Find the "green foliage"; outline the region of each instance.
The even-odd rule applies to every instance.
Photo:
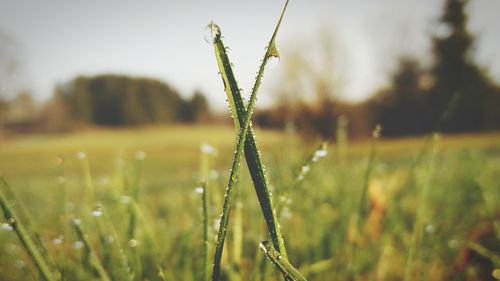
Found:
[[[500,97],[500,89],[472,59],[472,48],[474,44],[474,38],[467,28],[467,22],[468,18],[465,12],[465,8],[468,1],[462,0],[447,0],[440,21],[441,28],[449,33],[433,37],[433,52],[435,63],[431,69],[431,73],[435,81],[429,93],[429,104],[432,110],[434,125],[438,122],[442,113],[447,111],[452,98],[456,93],[459,97],[458,103],[454,104],[451,112],[441,126],[444,131],[464,131],[491,129],[500,127],[500,113],[498,108],[489,107],[488,104],[498,104]]]
[[[68,83],[57,86],[55,90],[54,100],[59,101],[60,105],[68,108],[66,117],[74,119],[74,122],[82,122],[90,124],[110,126],[137,125],[179,122],[194,122],[209,117],[210,113],[207,102],[201,92],[197,91],[190,100],[184,100],[175,89],[161,81],[151,79],[112,75],[101,75],[93,77],[78,77]],[[55,102],[51,102],[52,107],[56,107]]]
[[[421,230],[414,262],[422,275],[410,275],[410,280],[488,280],[495,266],[499,242],[494,225],[499,216],[499,191],[496,184],[500,175],[498,135],[442,137],[434,156],[433,175],[429,179],[426,160],[413,167],[413,160],[425,139],[379,140],[369,179],[366,214],[361,233],[353,215],[358,213],[359,201],[365,185],[365,177],[371,144],[367,142],[351,142],[340,162],[335,148],[313,165],[299,185],[290,190],[301,167],[319,147],[302,141],[294,134],[285,135],[263,130],[258,132],[259,143],[267,164],[266,174],[273,178],[274,196],[280,203],[286,190],[287,203],[280,216],[280,225],[286,240],[289,259],[307,280],[363,280],[370,278],[382,280],[402,280],[415,226]],[[63,136],[59,138],[45,137],[28,138],[8,143],[0,153],[0,170],[32,217],[42,240],[58,266],[64,265],[65,280],[95,280],[98,276],[90,263],[85,264],[84,248],[73,248],[80,239],[69,230],[61,244],[53,243],[70,223],[60,220],[61,205],[65,205],[69,216],[84,209],[84,196],[81,160],[75,158],[75,152],[85,147],[95,188],[95,197],[105,211],[129,260],[133,261],[128,238],[130,203],[137,212],[136,239],[143,275],[150,280],[163,280],[158,274],[160,266],[165,280],[200,280],[203,238],[200,194],[192,189],[198,184],[200,164],[199,145],[205,141],[214,145],[219,152],[209,168],[210,184],[207,203],[209,252],[211,257],[215,239],[214,220],[218,217],[234,148],[234,129],[217,127],[167,128],[158,129],[99,132]],[[241,263],[237,276],[242,280],[283,280],[258,249],[257,244],[267,237],[260,206],[250,183],[251,175],[241,169],[237,200],[243,200],[242,221]],[[0,230],[0,276],[6,281],[39,279],[36,266],[19,241],[15,231]],[[85,211],[81,217],[89,243],[111,277],[122,269],[115,249],[109,255],[112,262],[107,265],[95,220]],[[126,201],[122,177],[135,178],[134,165],[138,148],[148,155],[143,161],[141,193],[138,202]],[[228,277],[226,269],[235,262],[233,237],[228,235],[221,279]],[[359,243],[354,261],[358,279],[347,265],[352,261],[352,243]],[[421,206],[419,196],[427,184],[427,200]],[[59,176],[65,180],[65,196],[60,195]],[[229,231],[234,233],[236,218],[234,208]],[[64,171],[55,160],[57,155],[64,160]],[[125,168],[115,166],[119,159],[125,162]],[[414,173],[416,182],[405,178]],[[423,159],[429,159],[427,151]]]

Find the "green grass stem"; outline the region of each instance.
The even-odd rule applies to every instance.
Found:
[[[275,267],[284,275],[287,280],[300,281],[306,281],[305,277],[302,276],[299,271],[290,264],[286,258],[283,258],[281,254],[273,248],[271,244],[267,241],[262,241],[259,246],[259,247],[268,258]]]
[[[16,233],[27,252],[34,262],[41,274],[44,280],[49,281],[55,281],[60,280],[61,274],[53,269],[52,269],[42,253],[33,240],[24,224],[24,222],[20,220],[20,216],[17,215],[12,204],[17,205],[17,200],[14,202],[12,198],[8,198],[5,191],[10,189],[4,179],[0,177],[0,205],[3,211],[5,219],[7,220],[9,224]]]
[[[241,155],[245,147],[245,140],[249,131],[250,124],[257,93],[259,89],[266,65],[269,59],[273,57],[280,57],[276,48],[275,39],[281,22],[288,3],[287,1],[274,32],[269,43],[257,75],[254,86],[252,90],[248,106],[244,106],[236,81],[234,77],[231,65],[227,57],[226,50],[222,42],[220,30],[214,23],[209,24],[211,29],[214,41],[214,47],[219,68],[225,84],[226,92],[230,91],[230,107],[234,116],[239,117],[234,119],[239,132],[238,135],[235,153],[224,200],[223,209],[220,222],[215,250],[212,274],[212,280],[219,280],[220,269],[220,265],[227,229],[233,194],[233,188],[238,179]],[[269,212],[268,216],[273,218],[272,222],[276,223],[275,213],[273,209],[263,212]],[[285,250],[283,240],[281,237],[281,244],[277,238],[276,244]],[[240,99],[236,103],[233,96],[240,94]],[[271,202],[269,191],[266,189],[269,200],[265,203]],[[259,166],[260,173],[265,174],[261,166]]]

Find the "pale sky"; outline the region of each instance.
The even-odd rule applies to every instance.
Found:
[[[168,82],[187,97],[197,88],[207,94],[214,108],[220,109],[225,107],[225,96],[211,46],[204,41],[203,34],[206,25],[212,20],[220,26],[241,87],[247,95],[284,2],[271,0],[247,1],[242,0],[180,1],[85,0],[81,1],[46,0],[42,1],[12,0],[0,0],[0,29],[15,38],[19,44],[23,70],[23,87],[28,88],[40,101],[50,97],[55,83],[68,81],[78,75],[91,75],[110,73],[152,77]],[[389,72],[393,69],[399,54],[410,54],[429,59],[429,34],[435,31],[437,19],[441,12],[443,0],[316,0],[305,1],[291,0],[277,39],[278,49],[285,55],[290,46],[316,36],[320,28],[331,29],[343,53],[342,68],[345,72],[344,97],[355,100],[362,99],[387,82]],[[495,80],[500,82],[500,16],[500,0],[474,0],[468,5],[470,30],[477,33],[477,60],[487,66]],[[275,80],[281,70],[279,64],[265,75],[259,103],[267,104],[271,99],[270,91],[278,84]]]

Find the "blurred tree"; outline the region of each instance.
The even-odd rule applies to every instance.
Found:
[[[351,128],[355,128],[357,135],[368,125],[366,116],[353,117],[355,115],[367,113],[350,103],[341,100],[345,78],[342,69],[344,65],[342,49],[338,45],[330,30],[322,29],[314,40],[306,40],[301,44],[292,49],[284,58],[279,86],[275,89],[276,97],[275,105],[271,109],[258,111],[256,115],[256,121],[260,126],[284,128],[285,124],[291,122],[295,124],[297,129],[303,136],[329,138],[334,136],[336,132],[336,121],[339,116],[344,115],[353,120]]]
[[[207,118],[210,113],[205,97],[198,90],[190,100],[183,100],[175,89],[163,82],[157,80],[145,78],[138,78],[116,75],[100,75],[93,77],[78,77],[67,83],[57,85],[52,99],[47,108],[52,108],[55,112],[50,113],[46,110],[46,121],[48,127],[66,128],[80,124],[90,124],[111,126],[136,125],[177,122],[196,122]],[[54,121],[60,115],[71,115],[57,125]]]
[[[498,105],[499,95],[498,87],[493,82],[473,60],[471,56],[471,51],[474,42],[474,38],[467,29],[467,16],[465,12],[465,7],[468,2],[467,0],[446,0],[443,14],[440,19],[439,32],[433,39],[433,51],[435,63],[431,70],[435,83],[430,90],[429,101],[432,111],[432,121],[444,131],[469,131],[480,130],[499,126],[499,117],[500,105],[495,108],[487,105],[492,103]]]
[[[200,90],[196,90],[190,100],[185,101],[184,108],[182,111],[182,120],[189,122],[207,122],[210,118],[210,111],[208,102],[205,97]]]
[[[382,90],[375,95],[373,103],[375,118],[383,127],[385,137],[389,136],[412,135],[425,133],[431,129],[429,111],[425,103],[426,92],[425,85],[422,85],[426,77],[425,73],[416,60],[408,57],[402,57],[399,61],[398,70],[393,74],[390,88]]]
[[[15,50],[17,49],[17,44],[14,38],[5,32],[0,29],[0,145],[3,141],[5,132],[5,119],[6,111],[8,107],[8,100],[14,95],[12,90],[10,87],[10,82],[13,78],[17,72],[19,63],[17,57]]]

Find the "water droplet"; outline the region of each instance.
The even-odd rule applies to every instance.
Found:
[[[73,225],[80,225],[81,223],[81,219],[77,218],[73,218],[72,221]]]
[[[382,126],[379,124],[377,124],[372,134],[374,138],[380,138],[382,129]]]
[[[200,151],[204,154],[208,155],[212,155],[215,154],[215,148],[209,144],[205,143],[202,143],[200,147]]]
[[[260,243],[259,244],[259,248],[265,253],[263,254],[267,254],[268,252],[267,248],[264,242],[266,242],[264,241]]]
[[[81,151],[76,153],[76,158],[81,160],[86,158],[86,153]]]
[[[282,211],[282,214],[283,218],[288,220],[292,218],[293,216],[293,214],[292,213],[288,207],[284,207]]]
[[[103,212],[103,211],[102,207],[98,204],[98,206],[97,204],[91,212],[91,215],[95,217],[99,217],[102,216]]]
[[[14,225],[16,222],[16,220],[15,219],[11,217],[11,219],[10,217],[7,221],[10,226]]]
[[[201,194],[204,192],[204,188],[200,186],[195,188],[195,192]]]
[[[138,160],[144,160],[146,157],[146,153],[143,151],[139,151],[141,150],[135,152],[135,159]]]
[[[431,234],[435,232],[435,228],[433,224],[429,223],[425,226],[425,232],[429,234]]]
[[[13,229],[13,227],[8,223],[2,223],[1,228],[2,230],[7,231],[12,231]]]
[[[216,39],[220,37],[221,34],[220,29],[212,20],[206,27],[204,31],[204,39],[207,43],[212,44],[213,44]]]
[[[63,240],[63,236],[61,235],[59,235],[53,239],[52,242],[54,245],[58,245],[62,244]]]
[[[303,166],[302,165],[301,172],[301,173],[305,174],[309,172],[310,171],[310,167],[307,165]]]
[[[219,175],[219,173],[215,170],[211,170],[209,175],[212,180],[214,180],[218,179]]]
[[[271,56],[267,58],[266,67],[273,68],[277,67],[280,61],[280,58],[275,56]]]
[[[75,241],[73,244],[73,249],[79,249],[83,248],[84,244],[82,241],[78,240],[79,241]]]
[[[23,260],[16,260],[14,263],[15,267],[18,269],[24,268],[26,264]]]
[[[134,248],[138,246],[139,245],[139,241],[135,239],[130,239],[128,243],[129,247]]]

